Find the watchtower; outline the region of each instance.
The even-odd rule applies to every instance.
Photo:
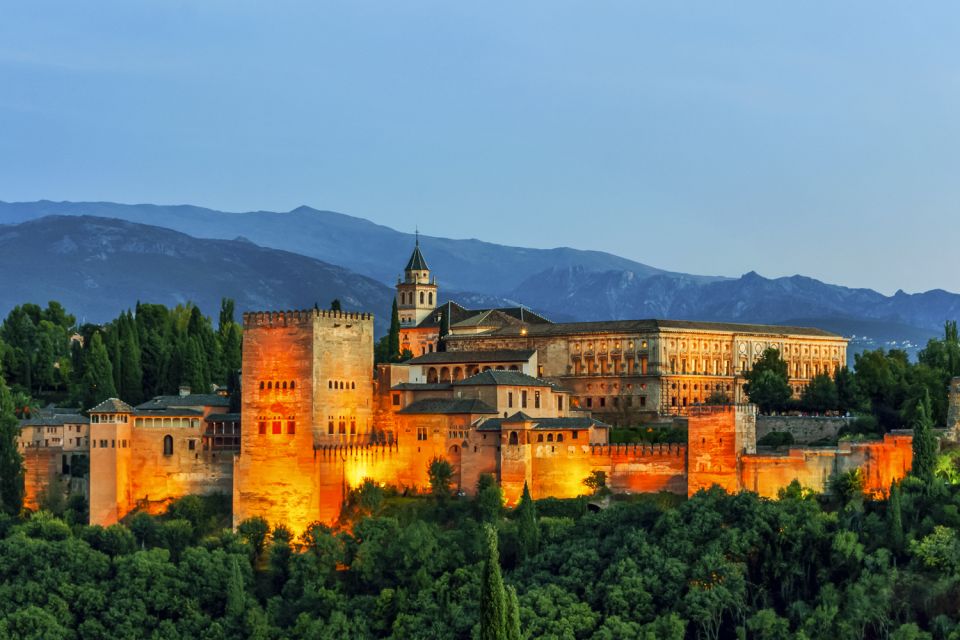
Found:
[[[111,398],[90,409],[90,465],[89,514],[90,522],[106,526],[115,523],[132,508],[130,468],[132,436],[131,432],[133,408],[119,399]]]

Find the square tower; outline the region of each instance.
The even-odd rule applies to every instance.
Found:
[[[430,270],[420,250],[418,236],[415,248],[405,269],[403,279],[397,282],[397,304],[400,323],[402,327],[413,327],[418,325],[437,307],[437,285],[435,280],[431,280]]]
[[[359,444],[369,442],[373,425],[373,317],[369,314],[312,310],[298,311],[245,313],[244,320],[241,421],[244,426],[241,437],[241,449],[234,466],[234,525],[252,516],[262,516],[272,524],[283,523],[296,533],[302,533],[310,523],[320,519],[321,503],[332,498],[323,496],[318,482],[316,448],[328,443]]]

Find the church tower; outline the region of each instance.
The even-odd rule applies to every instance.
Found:
[[[396,287],[398,311],[401,327],[411,327],[416,326],[421,322],[437,307],[437,285],[435,280],[431,281],[430,271],[419,247],[419,235],[417,234],[415,248],[406,266],[403,278],[398,280]]]

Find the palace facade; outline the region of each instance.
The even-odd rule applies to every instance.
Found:
[[[795,448],[780,456],[757,453],[755,409],[742,392],[743,375],[765,348],[776,347],[787,360],[796,394],[817,373],[831,373],[846,360],[846,340],[818,329],[662,320],[555,323],[522,307],[470,310],[451,302],[438,306],[438,288],[418,244],[396,289],[403,347],[416,355],[403,363],[374,366],[372,315],[324,310],[250,312],[243,315],[242,401],[239,414],[229,413],[229,399],[215,394],[164,396],[135,407],[113,398],[92,409],[77,435],[90,457],[90,522],[109,525],[137,509],[156,511],[187,493],[227,493],[232,495],[234,524],[255,515],[302,532],[311,522],[335,523],[349,491],[367,479],[416,491],[428,488],[428,465],[438,457],[452,464],[454,490],[472,494],[481,475],[490,473],[502,487],[507,504],[516,504],[525,483],[534,497],[573,497],[584,493],[583,479],[600,470],[614,492],[673,492],[687,495],[716,483],[730,491],[751,490],[770,497],[794,479],[821,490],[835,473],[862,468],[869,493],[882,493],[911,467],[911,435],[890,434],[880,441],[817,449]],[[611,444],[611,422],[641,419],[673,421],[688,427],[686,444]],[[59,458],[38,455],[37,477],[64,472]]]

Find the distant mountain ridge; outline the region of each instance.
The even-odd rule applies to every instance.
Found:
[[[13,306],[28,302],[43,304],[50,300],[58,300],[81,321],[103,322],[136,305],[137,300],[172,305],[192,301],[206,314],[215,317],[222,296],[235,299],[238,311],[281,309],[327,308],[332,299],[340,299],[343,309],[374,311],[377,328],[386,331],[393,291],[381,283],[345,269],[293,253],[268,249],[243,241],[198,239],[165,228],[90,216],[53,216],[0,227],[0,312],[4,317]]]
[[[736,279],[669,272],[602,252],[562,248],[545,250],[503,246],[476,240],[458,240],[421,236],[423,251],[440,284],[441,299],[454,299],[470,307],[526,305],[556,321],[640,318],[665,318],[786,324],[810,324],[855,337],[859,346],[902,346],[911,350],[942,331],[943,321],[960,318],[960,295],[940,290],[887,296],[872,290],[842,287],[799,275],[768,280],[753,271]],[[349,298],[346,289],[323,284],[321,272],[359,286],[348,304],[373,311],[381,320],[388,312],[394,283],[409,256],[414,237],[354,216],[302,207],[286,213],[265,212],[227,213],[191,206],[125,205],[109,203],[0,203],[0,224],[33,221],[47,226],[67,223],[36,220],[51,213],[76,217],[86,213],[133,222],[163,225],[137,231],[143,245],[149,245],[151,236],[174,229],[188,235],[178,239],[196,253],[205,245],[255,252],[263,264],[275,259],[287,269],[297,257],[315,278],[316,294],[289,278],[275,282],[275,291],[249,273],[251,293],[245,291],[246,282],[219,282],[221,294],[236,297],[241,307],[258,299],[262,306],[285,307],[294,299]],[[49,233],[47,246],[35,246],[35,253],[23,256],[21,264],[31,264],[70,250],[76,239]],[[176,281],[153,282],[156,293],[174,301],[195,295]],[[195,264],[196,274],[223,269],[214,261]],[[130,279],[123,290],[133,298],[148,299]],[[32,297],[7,298],[7,290],[0,286],[0,304],[19,303]],[[196,237],[220,238],[216,243]],[[212,290],[202,294],[212,299]]]

